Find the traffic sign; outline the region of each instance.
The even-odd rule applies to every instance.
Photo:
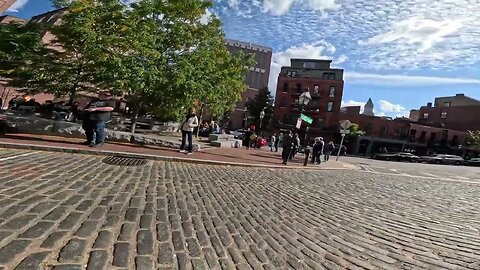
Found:
[[[296,126],[297,129],[300,129],[301,128],[302,120],[301,118],[298,118]]]
[[[352,125],[352,123],[348,120],[343,120],[345,121],[340,121],[340,127],[344,130],[345,130],[349,129]]]
[[[308,123],[308,124],[312,124],[313,123],[313,119],[303,114],[301,114],[300,117],[300,119]]]

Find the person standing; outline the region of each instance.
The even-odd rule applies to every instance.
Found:
[[[179,152],[188,154],[189,155],[193,154],[193,137],[192,139],[194,128],[198,127],[199,125],[198,119],[195,113],[195,109],[193,107],[187,115],[186,114],[185,120],[181,126],[182,137],[182,141],[181,146]],[[188,145],[186,145],[187,141],[188,139]]]
[[[275,147],[276,144],[278,148],[277,138],[275,133],[271,136],[270,145],[270,151],[273,152],[273,150]]]
[[[313,150],[311,162],[313,164],[321,164],[321,155],[324,150],[324,144],[320,137],[316,137],[318,138],[315,138],[315,142],[313,146]]]
[[[294,138],[293,136],[292,147],[291,153],[289,159],[290,160],[292,160],[294,158],[298,151],[300,144],[300,139],[298,133],[295,133]]]
[[[108,92],[101,92],[98,98],[89,103],[84,110],[85,112],[85,117],[83,121],[83,128],[86,134],[87,140],[84,144],[93,147],[97,147],[103,145],[105,141],[105,128],[106,122],[110,119],[110,115],[114,108],[115,104],[113,100],[111,100],[111,94]]]
[[[283,136],[285,136],[281,133],[280,133],[277,138],[276,144],[275,146],[275,150],[276,148],[275,152],[278,152],[278,145],[282,145],[283,140]]]
[[[324,162],[329,161],[329,158],[332,152],[334,152],[335,148],[333,141],[330,141],[329,143],[325,145],[324,150]]]
[[[253,133],[249,127],[246,132],[243,139],[244,145],[247,149],[248,151],[250,147],[250,139],[251,141],[250,137],[251,137]]]
[[[292,148],[292,140],[293,140],[291,131],[289,131],[285,133],[282,140],[282,149],[283,147],[282,155],[283,163],[281,164],[287,165],[287,161],[288,161],[291,154]]]

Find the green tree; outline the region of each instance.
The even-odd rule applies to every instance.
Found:
[[[259,90],[259,92],[255,98],[247,104],[247,108],[250,116],[254,118],[254,123],[257,128],[263,127],[262,129],[266,128],[268,124],[272,118],[274,111],[273,104],[274,100],[267,86]],[[265,115],[261,124],[260,123],[260,115],[263,110]]]
[[[26,68],[36,62],[41,61],[41,56],[46,52],[42,42],[43,30],[39,25],[31,24],[24,25],[15,23],[11,23],[9,24],[0,24],[0,76],[7,78],[15,78],[17,71]]]
[[[480,150],[480,130],[475,130],[477,131],[467,131],[469,132],[469,136],[467,137],[465,142],[467,146],[468,146],[476,150]]]
[[[53,40],[43,45],[43,50],[39,51],[29,60],[29,64],[20,69],[16,69],[10,85],[16,87],[23,89],[30,94],[45,93],[51,93],[58,97],[67,96],[72,103],[78,92],[97,92],[99,89],[92,82],[92,72],[95,68],[96,59],[92,52],[91,48],[96,42],[97,34],[88,26],[95,23],[96,11],[97,6],[94,1],[76,1],[66,12],[60,11],[62,18],[61,23],[51,25],[47,24],[38,26],[43,28],[54,36]],[[77,3],[81,3],[84,5],[89,5],[89,9],[78,9]]]

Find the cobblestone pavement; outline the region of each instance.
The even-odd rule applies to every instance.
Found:
[[[480,269],[480,184],[408,178],[390,175],[375,175],[363,172],[341,171],[312,171],[278,170],[215,166],[149,161],[144,166],[124,167],[102,164],[102,157],[93,156],[0,149],[0,269],[262,269]]]

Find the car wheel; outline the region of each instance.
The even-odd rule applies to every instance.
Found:
[[[443,163],[439,160],[435,161],[436,164],[440,164]]]
[[[385,158],[385,161],[390,161],[392,159],[388,158]]]
[[[455,165],[457,165],[457,166],[461,164],[458,160],[457,162],[456,160]]]

